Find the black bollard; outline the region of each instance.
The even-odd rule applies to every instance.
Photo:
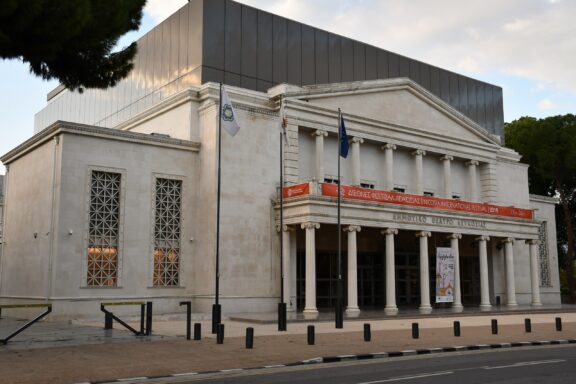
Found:
[[[531,328],[531,320],[528,318],[526,318],[524,322],[525,326],[525,332],[527,333],[531,333],[532,329]]]
[[[461,329],[460,322],[458,321],[454,321],[453,325],[454,331],[454,336],[456,337],[460,337],[461,335]]]
[[[201,340],[201,323],[195,323],[194,326],[194,340]]]
[[[314,325],[308,325],[307,330],[307,339],[308,345],[314,345],[315,343],[315,329]]]
[[[223,344],[224,340],[224,335],[225,329],[224,324],[220,323],[217,326],[217,344]]]
[[[140,333],[141,335],[145,335],[145,317],[146,303],[145,305],[144,303],[140,305],[141,312],[140,315]]]
[[[335,316],[335,328],[338,329],[342,329],[343,327],[343,316],[344,318],[343,310],[343,306],[339,299],[336,305]]]
[[[286,331],[287,329],[287,308],[286,303],[282,302],[283,303],[278,303],[278,331]]]
[[[494,335],[498,334],[498,324],[497,319],[492,319],[491,322],[491,326],[492,334]]]
[[[186,325],[186,339],[189,340],[191,339],[191,301],[187,301],[185,302],[180,302],[180,306],[185,305],[186,305],[187,322]]]
[[[255,328],[249,327],[247,328],[246,329],[246,341],[245,343],[246,349],[252,349],[253,347],[254,329]]]
[[[153,303],[149,301],[149,302],[146,303],[146,335],[148,336],[152,335],[152,325],[153,307]]]
[[[364,326],[364,341],[366,342],[370,342],[371,340],[371,327],[369,323],[365,323]]]
[[[106,312],[105,315],[105,322],[104,329],[113,329],[113,318],[111,313]]]
[[[222,323],[221,322],[221,305],[219,304],[213,304],[212,309],[212,334],[217,334],[218,328],[218,324]]]
[[[412,323],[412,338],[414,339],[418,339],[419,337],[419,327],[418,323]]]
[[[556,317],[555,319],[556,331],[562,331],[562,319],[560,317]]]

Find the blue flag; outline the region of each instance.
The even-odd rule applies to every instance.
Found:
[[[349,149],[349,145],[347,136],[346,131],[345,124],[342,113],[340,116],[339,128],[340,144],[340,156],[344,158],[347,158]]]

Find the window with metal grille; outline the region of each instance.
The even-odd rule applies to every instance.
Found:
[[[545,287],[552,287],[550,271],[548,250],[547,231],[547,222],[543,221],[541,224],[539,230],[539,238],[540,242],[539,247],[539,255],[540,277],[540,286]]]
[[[120,200],[121,174],[93,170],[91,174],[91,186],[89,212],[89,225],[87,259],[87,286],[100,287],[116,286],[118,277],[118,259]]]
[[[157,178],[155,187],[154,246],[154,251],[153,258],[154,262],[153,285],[158,287],[179,286],[180,243],[181,225],[181,197],[182,181],[180,180]]]

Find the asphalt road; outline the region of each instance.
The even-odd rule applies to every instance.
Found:
[[[437,356],[423,356],[342,363],[322,364],[317,366],[232,373],[204,378],[199,377],[186,382],[193,383],[255,383],[278,384],[283,383],[346,384],[412,383],[443,384],[504,383],[508,384],[521,383],[576,383],[576,346],[565,345],[561,346],[494,350],[486,352],[472,352],[441,354]]]

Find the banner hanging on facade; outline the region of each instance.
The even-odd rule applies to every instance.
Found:
[[[436,303],[449,303],[453,302],[454,272],[454,256],[451,248],[439,247],[438,246],[436,256]]]

